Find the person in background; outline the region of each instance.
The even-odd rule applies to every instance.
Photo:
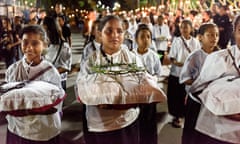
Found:
[[[181,23],[184,18],[183,14],[184,16],[184,11],[182,9],[178,8],[175,15],[174,22],[174,26],[172,30],[173,30],[172,34],[173,32],[173,37],[179,37],[181,35],[180,28],[181,27],[179,27]]]
[[[8,67],[13,63],[16,62],[16,50],[12,45],[14,42],[14,33],[12,29],[10,19],[6,17],[3,17],[1,23],[2,21],[2,25],[1,29],[2,33],[0,35],[0,47],[1,57],[2,55],[5,62],[7,68]]]
[[[63,36],[65,40],[69,45],[71,47],[72,46],[72,42],[71,31],[69,27],[67,26],[65,21],[64,16],[60,15],[62,16],[58,16],[57,18],[58,22],[61,27]]]
[[[144,24],[148,25],[149,29],[150,27],[151,33],[153,30],[153,25],[150,20],[149,16],[144,16],[143,18],[142,16],[140,23],[138,24]]]
[[[136,20],[134,16],[132,16],[129,20],[129,32],[133,35],[134,35],[136,31],[138,26],[137,27],[137,23]]]
[[[63,4],[60,2],[58,2],[55,4],[54,11],[51,16],[55,18],[55,19],[59,16],[63,16],[64,18],[65,24],[69,27],[70,27],[69,22],[69,20],[65,13],[63,11]]]
[[[213,21],[213,22],[217,21],[217,20],[219,17],[219,15],[220,3],[216,2],[211,5],[211,10]]]
[[[163,63],[164,54],[165,55],[166,55],[168,51],[168,41],[170,41],[171,37],[170,31],[168,25],[164,24],[164,17],[160,15],[160,17],[159,15],[157,19],[157,23],[158,24],[154,25],[153,30],[153,39],[155,42],[157,50],[157,53],[162,56],[160,59],[161,63]]]
[[[182,67],[185,61],[189,54],[195,50],[200,49],[201,47],[199,41],[195,38],[191,36],[192,30],[193,30],[192,23],[191,21],[187,20],[183,20],[180,26],[180,30],[181,34],[179,37],[174,38],[172,45],[170,49],[169,56],[171,61],[172,67],[171,65],[170,73],[168,81],[168,86],[167,95],[168,99],[167,100],[169,113],[174,117],[172,122],[172,126],[178,128],[182,127],[184,115],[185,113],[185,98],[186,96],[185,85],[179,83],[179,76],[182,69]]]
[[[32,12],[31,10],[29,16],[29,20],[28,24],[37,24],[38,21],[37,12],[36,10],[32,10]]]
[[[197,98],[196,94],[188,93],[189,88],[199,75],[203,64],[204,64],[206,57],[213,52],[217,51],[219,49],[217,45],[219,38],[219,31],[217,25],[213,23],[206,23],[201,25],[198,32],[198,36],[199,40],[201,43],[202,48],[191,53],[184,63],[179,79],[180,83],[184,83],[186,87],[186,90],[188,94],[186,105],[186,109],[184,125],[182,139],[182,144],[197,144],[198,142],[198,138],[199,132],[195,130],[196,122],[200,111],[201,103]]]
[[[124,44],[128,47],[130,51],[133,50],[133,36],[129,31],[129,21],[126,19],[124,19],[123,22],[124,36],[124,40],[123,44]]]
[[[21,33],[22,30],[24,25],[23,26],[22,18],[20,16],[16,16],[15,15],[13,24],[14,38],[14,43],[10,45],[10,46],[15,48],[17,53],[16,54],[16,60],[20,60],[23,56],[23,54],[21,50],[21,41],[20,37]]]
[[[5,81],[7,82],[26,81],[32,78],[36,74],[50,66],[52,68],[47,71],[38,77],[36,80],[47,82],[56,86],[62,89],[61,84],[61,78],[58,72],[53,65],[49,62],[43,59],[42,55],[43,51],[47,48],[48,44],[48,40],[47,35],[43,28],[38,25],[30,25],[23,28],[21,36],[20,36],[22,40],[21,44],[21,48],[24,55],[22,59],[13,64],[7,69],[6,74]],[[8,126],[6,143],[9,144],[59,144],[60,142],[59,137],[61,129],[61,120],[60,116],[61,110],[61,103],[56,106],[57,111],[45,111],[33,112],[26,110],[20,110],[17,114],[22,116],[18,116],[11,113],[6,115],[6,118],[8,122]]]
[[[45,17],[42,24],[46,31],[50,41],[50,43],[47,49],[47,51],[45,55],[45,58],[51,62],[56,67],[60,74],[62,79],[62,86],[65,91],[66,89],[66,85],[67,75],[70,70],[71,70],[72,56],[71,49],[68,43],[66,43],[62,35],[61,28],[58,23],[54,18],[48,16],[46,17]]]
[[[97,51],[100,50],[101,40],[100,36],[99,27],[100,20],[98,19],[94,21],[91,29],[92,31],[91,30],[91,35],[85,47],[84,46],[83,54],[81,60],[81,62],[85,62],[83,61],[87,60],[88,56],[90,56],[93,52],[97,50]]]
[[[150,48],[151,43],[152,39],[152,35],[151,31],[148,27],[148,26],[144,24],[140,24],[139,27],[136,32],[135,37],[135,38],[138,48],[134,51],[141,60],[148,73],[156,77],[157,78],[159,78],[161,74],[161,62],[159,61],[159,57],[157,53],[151,49]],[[144,104],[140,105],[140,139],[141,143],[146,144],[157,144],[158,140],[156,114],[156,105],[157,104],[154,103],[150,104]]]
[[[38,20],[37,24],[40,24],[40,26],[43,20],[47,15],[46,10],[45,9],[41,9],[38,14]]]
[[[203,16],[202,22],[204,23],[213,22],[212,16],[212,12],[210,10],[206,10],[202,12],[202,18]]]
[[[220,33],[220,38],[218,44],[221,49],[223,49],[227,48],[227,46],[231,38],[233,30],[232,25],[231,23],[228,15],[227,12],[228,7],[226,6],[221,5],[219,11],[219,15],[214,18],[214,23],[216,23],[219,29]]]

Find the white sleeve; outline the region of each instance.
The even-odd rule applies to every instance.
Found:
[[[195,59],[194,59],[193,55],[191,55],[185,60],[187,61],[185,61],[180,74],[179,78],[179,82],[182,83],[183,83],[188,80],[193,79],[192,73],[194,70],[194,63],[193,65]]]
[[[174,38],[174,41],[173,39],[172,45],[169,52],[169,57],[171,58],[175,58],[176,59],[177,58],[177,54],[179,45],[178,38]]]
[[[228,68],[226,63],[224,59],[224,57],[218,57],[220,56],[214,53],[209,55],[208,55],[204,63],[201,71],[199,77],[195,80],[190,89],[190,92],[194,93],[195,92],[199,91],[205,88],[208,84],[208,83],[221,77],[224,75]]]

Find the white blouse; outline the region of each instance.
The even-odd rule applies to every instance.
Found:
[[[238,73],[233,64],[233,61],[226,48],[225,50],[221,50],[208,55],[202,67],[202,69],[199,76],[192,85],[191,89],[189,90],[193,93],[204,89],[210,82],[215,80],[221,77],[230,76],[238,76]],[[235,45],[230,48],[231,52],[235,58],[235,62],[239,67],[240,63],[240,52],[239,48]]]
[[[71,70],[72,58],[71,48],[70,47],[68,43],[64,42],[62,46],[62,48],[60,52],[58,58],[57,55],[58,51],[60,47],[59,47],[58,43],[56,46],[56,44],[52,44],[48,47],[47,52],[45,56],[45,59],[53,63],[53,62],[57,56],[56,62],[54,64],[55,67],[58,68],[60,67],[68,70]],[[66,80],[67,78],[67,72],[63,73],[61,75],[62,80]]]
[[[203,64],[208,54],[201,49],[199,49],[190,54],[186,60],[182,68],[179,78],[179,82],[182,83],[183,83],[188,80],[193,79],[191,80],[196,80],[199,75]],[[186,85],[186,90],[188,91],[190,87],[190,85]]]
[[[191,52],[188,51],[184,44],[183,39],[182,41],[181,37],[177,37],[173,39],[172,45],[169,53],[169,57],[172,58],[174,58],[177,62],[184,63],[189,54],[194,51],[201,48],[200,42],[196,39],[197,38],[192,37],[188,40],[184,39],[187,45]],[[170,74],[174,76],[179,77],[182,67],[177,66],[173,64],[172,65],[171,69]]]
[[[49,140],[59,134],[60,134],[61,126],[61,120],[59,112],[62,110],[61,105],[61,103],[54,107],[58,109],[57,113],[46,115],[31,115],[19,117],[16,117],[11,115],[7,115],[8,127],[9,130],[13,133],[21,137],[32,140],[39,141],[45,141]],[[42,61],[39,65],[35,66],[30,66],[25,62],[25,58],[23,58],[23,59],[15,63],[8,68],[6,72],[6,82],[10,82],[21,81],[27,80],[40,71],[44,69],[50,65],[53,67],[49,70],[44,73],[35,80],[38,80],[48,82],[57,86],[61,89],[61,78],[58,72],[54,67],[52,64],[45,60]]]
[[[156,39],[155,42],[157,50],[167,51],[168,45],[168,40],[172,39],[171,38],[170,31],[168,25],[164,24],[162,26],[156,25],[153,26],[153,39]],[[160,37],[165,37],[166,40],[163,41],[157,40]]]
[[[144,66],[147,69],[148,73],[149,73],[154,76],[155,75],[159,77],[160,76],[161,76],[162,67],[161,64],[160,59],[157,53],[149,48],[147,52],[143,54],[139,54],[136,49],[135,52],[140,59],[141,59]]]
[[[240,122],[228,119],[222,116],[219,116],[215,115],[208,110],[203,104],[198,118],[198,120],[196,125],[196,129],[201,132],[214,138],[217,139],[228,142],[235,143],[239,143],[240,139]],[[228,76],[239,76],[239,75],[233,64],[233,61],[227,50],[228,49],[224,49],[213,53],[207,56],[199,76],[190,89],[191,92],[196,92],[202,90],[207,87],[209,83],[220,78]],[[230,50],[232,54],[235,58],[235,63],[236,63],[238,67],[240,63],[240,51],[238,47],[236,46],[232,46]]]

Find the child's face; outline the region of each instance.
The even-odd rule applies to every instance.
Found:
[[[9,23],[5,20],[2,20],[2,26],[5,28],[7,28],[8,24]]]
[[[127,22],[126,24],[124,21],[123,25],[123,29],[126,30],[130,27],[129,26]]]
[[[190,35],[192,31],[192,27],[188,24],[184,23],[182,23],[180,27],[181,34],[184,36],[189,36]]]
[[[240,22],[237,23],[237,24],[234,32],[236,44],[239,46],[240,46]]]
[[[32,62],[32,61],[36,63],[38,63],[40,61],[42,52],[44,48],[45,48],[44,43],[41,39],[41,36],[38,34],[30,33],[26,33],[24,34],[23,35],[21,45],[22,51],[26,58],[27,62]]]
[[[158,24],[161,25],[163,24],[164,20],[163,18],[158,18]]]
[[[217,46],[217,45],[219,38],[219,31],[217,27],[209,27],[211,28],[207,28],[204,34],[199,36],[199,40],[200,39],[203,46],[203,47],[211,49],[212,48],[216,46]]]
[[[102,41],[102,43],[103,47],[109,50],[113,51],[117,51],[120,47],[123,41],[123,37],[124,37],[122,24],[119,20],[115,19],[111,19],[113,20],[108,21],[103,28],[100,34]]]
[[[147,30],[141,30],[138,35],[136,40],[139,48],[146,48],[150,47],[151,41],[151,33]]]

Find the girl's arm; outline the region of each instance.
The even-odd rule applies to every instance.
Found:
[[[184,84],[187,85],[193,85],[191,84],[195,81],[193,79],[189,79],[185,81]]]

